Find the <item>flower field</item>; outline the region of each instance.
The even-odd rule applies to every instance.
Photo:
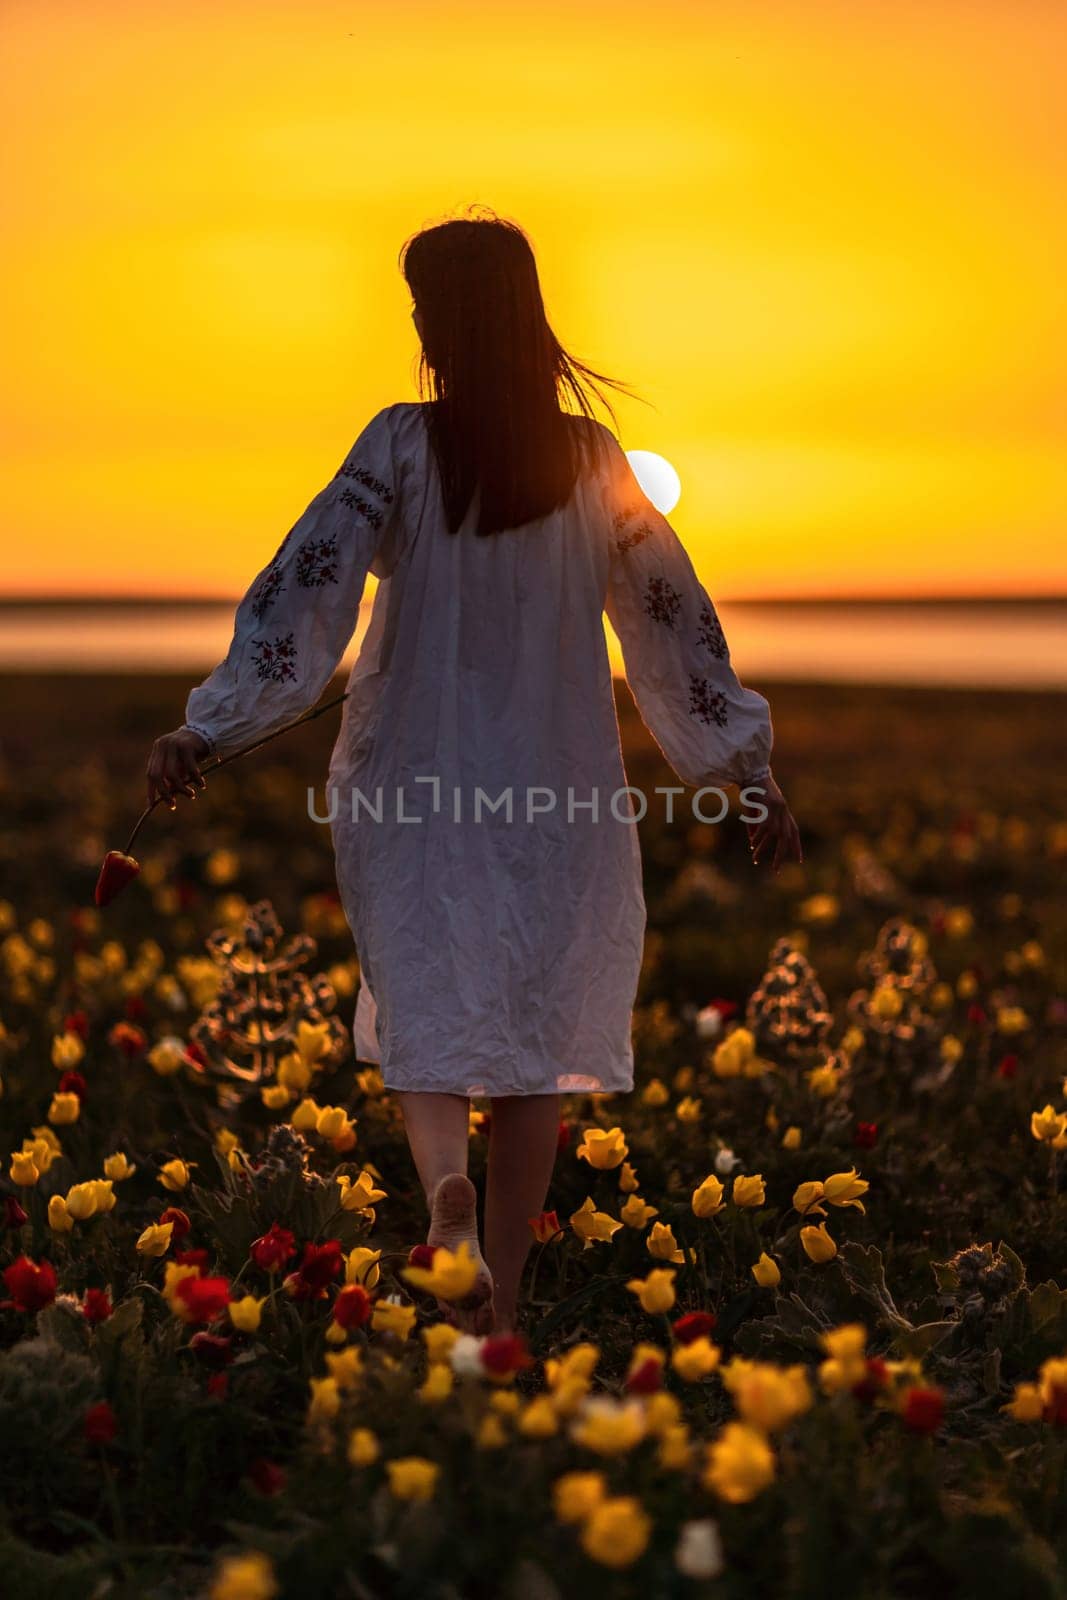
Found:
[[[653,804],[641,828],[650,927],[634,1029],[637,1081],[633,1095],[566,1099],[548,1208],[532,1225],[521,1337],[475,1339],[436,1313],[470,1287],[464,1255],[426,1249],[424,1208],[397,1111],[373,1067],[353,1060],[350,1030],[359,972],[334,890],[327,832],[307,819],[306,786],[322,783],[331,729],[319,724],[220,774],[202,798],[152,822],[139,844],[143,872],[106,911],[91,904],[99,860],[130,831],[151,737],[180,720],[179,684],[8,680],[2,736],[4,900],[0,904],[0,1205],[0,1564],[5,1592],[22,1597],[423,1600],[563,1600],[590,1590],[611,1597],[1054,1597],[1067,1595],[1067,1069],[1063,880],[1065,758],[1048,754],[1053,698],[788,687],[773,694],[777,771],[804,832],[806,864],[773,877],[750,865],[741,826],[666,821]],[[673,781],[627,706],[620,707],[631,782],[651,788]],[[489,1103],[473,1105],[469,1171],[481,1182],[491,1121]]]

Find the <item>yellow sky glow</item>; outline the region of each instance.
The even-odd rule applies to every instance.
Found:
[[[552,326],[571,352],[634,385],[652,406],[619,400],[623,446],[661,452],[681,474],[682,497],[671,517],[714,596],[1046,592],[1067,591],[1063,277],[1067,260],[1067,10],[1052,0],[660,0],[542,0],[497,6],[407,0],[388,7],[324,0],[9,0],[3,11],[2,124],[10,160],[0,286],[6,354],[2,592],[239,594],[377,408],[414,397],[416,344],[396,255],[406,234],[472,201],[519,220],[534,240]]]

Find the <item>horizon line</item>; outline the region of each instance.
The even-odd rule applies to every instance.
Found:
[[[909,592],[867,592],[720,596],[715,604],[738,606],[852,606],[991,605],[1067,605],[1067,592],[1022,591],[1014,593],[995,591],[913,593]],[[28,591],[24,593],[0,593],[0,609],[97,607],[106,609],[165,608],[189,609],[206,606],[235,608],[242,598],[240,594],[168,594],[154,592],[131,594],[112,593]],[[365,605],[371,597],[365,596],[360,605]]]

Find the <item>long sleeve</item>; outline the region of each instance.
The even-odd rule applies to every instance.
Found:
[[[368,569],[393,533],[399,499],[389,406],[370,419],[332,478],[302,513],[267,566],[257,575],[237,608],[232,641],[226,659],[187,697],[186,726],[201,734],[220,756],[273,732],[312,707],[331,679],[354,632]]]
[[[729,649],[713,603],[699,581],[687,553],[671,525],[644,494],[617,439],[605,428],[607,462],[602,478],[610,553],[610,568],[605,609],[621,643],[627,679],[644,722],[681,780],[695,786],[751,783],[767,775],[773,735],[768,701],[741,683],[731,665]]]

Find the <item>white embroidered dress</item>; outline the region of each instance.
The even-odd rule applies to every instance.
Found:
[[[639,847],[621,754],[602,613],[606,611],[621,640],[627,677],[643,719],[681,780],[696,786],[752,783],[767,773],[772,739],[768,702],[738,682],[714,608],[671,526],[643,494],[618,440],[598,423],[607,454],[581,473],[568,505],[536,522],[486,538],[475,536],[473,505],[457,535],[448,532],[437,468],[421,404],[399,402],[376,413],[240,603],[228,657],[188,699],[186,720],[222,754],[276,729],[316,703],[352,638],[367,572],[379,579],[369,629],[351,674],[328,781],[338,885],[362,970],[355,1031],[359,1059],[379,1060],[387,1088],[490,1096],[565,1091],[625,1091],[632,1087],[631,1019],[646,927]]]

